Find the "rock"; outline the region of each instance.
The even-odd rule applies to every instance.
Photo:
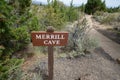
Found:
[[[120,65],[120,58],[119,58],[117,59],[116,60]]]

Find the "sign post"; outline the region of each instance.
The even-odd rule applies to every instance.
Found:
[[[54,61],[53,50],[53,46],[48,46],[48,80],[53,80],[53,73],[54,71],[53,72],[54,68],[53,69]],[[48,27],[47,32],[53,33],[54,31],[55,30],[51,27]]]
[[[53,46],[48,46],[48,71],[49,77],[48,75],[48,80],[53,80],[53,71],[54,73],[53,69],[54,61],[53,50]]]
[[[48,46],[48,80],[53,80],[53,76],[54,68],[53,69],[54,62],[53,47],[54,46],[63,46],[67,44],[68,36],[68,32],[55,32],[53,28],[51,27],[52,26],[48,27],[46,32],[44,31],[35,31],[31,33],[33,46]]]

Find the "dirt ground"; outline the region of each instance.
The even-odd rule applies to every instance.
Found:
[[[59,59],[55,61],[55,69],[54,74],[55,72],[54,80],[119,80],[120,78],[120,65],[119,65],[113,60],[112,59],[112,58],[107,55],[102,48],[96,48],[94,52],[83,57],[78,58],[74,59]]]
[[[54,67],[54,80],[120,80],[120,65],[100,47],[98,48],[97,48],[92,52],[88,54],[87,54],[84,56],[80,56],[76,58],[66,59],[68,58],[55,58]],[[32,68],[31,67],[29,71],[36,71],[36,73],[40,71],[38,70],[42,71],[40,69],[46,70],[45,73],[46,72],[45,74],[47,74],[48,69],[47,71],[46,68],[47,68],[48,65],[47,64],[47,58],[43,60],[39,60],[36,67]],[[48,79],[44,79],[42,80],[46,80]]]

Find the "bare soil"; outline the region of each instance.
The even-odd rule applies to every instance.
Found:
[[[72,59],[64,58],[55,58],[54,67],[54,80],[119,80],[120,78],[120,65],[100,47],[98,48],[97,48],[92,52],[88,54],[87,54],[84,56],[80,56],[76,58],[70,58]],[[47,66],[47,59],[44,60],[39,60],[39,62],[36,67],[32,68],[28,71],[32,71],[35,72],[36,70],[36,73],[40,71],[43,72],[44,71],[45,73],[41,75],[46,75],[43,80],[47,80],[47,70],[48,72],[47,68],[48,64]],[[41,70],[42,68],[42,71]]]

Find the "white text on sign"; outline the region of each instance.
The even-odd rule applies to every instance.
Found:
[[[64,35],[62,35],[58,34],[60,35],[55,34],[57,35],[49,34],[39,34],[41,35],[36,35],[36,39],[50,39],[48,40],[44,40],[44,42],[42,42],[46,45],[50,45],[48,44],[53,45],[51,44],[55,45],[55,44],[59,45],[60,44],[60,40],[58,39],[65,39]]]
[[[44,31],[40,32],[39,31],[37,32],[36,30],[34,33],[33,31],[31,35],[32,37],[32,41],[34,46],[63,46],[67,44],[68,36],[68,32],[55,32],[51,33],[47,32],[42,32]]]
[[[39,34],[41,35],[36,35],[36,39],[65,39],[64,36],[65,35],[62,35],[58,34],[60,35],[55,34],[57,35],[49,34]]]

